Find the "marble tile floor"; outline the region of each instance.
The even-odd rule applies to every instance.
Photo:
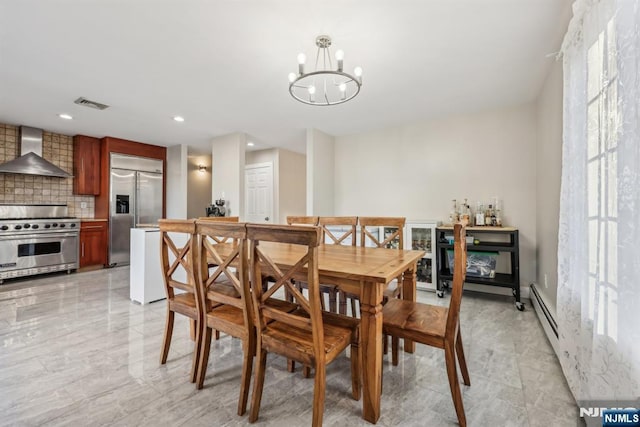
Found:
[[[238,340],[225,336],[213,344],[204,390],[197,391],[188,379],[193,345],[189,338],[188,320],[178,315],[168,361],[163,367],[158,362],[165,315],[165,301],[142,306],[129,302],[128,266],[90,272],[55,275],[7,282],[0,287],[0,426],[79,426],[83,425],[150,426],[223,426],[248,425],[248,418],[235,415],[241,369],[241,346]],[[463,399],[469,426],[576,426],[577,407],[564,379],[558,362],[530,305],[523,313],[516,310],[511,299],[466,292],[461,307],[461,325],[472,385],[463,387]],[[383,391],[380,426],[425,426],[458,425],[451,398],[441,350],[419,345],[415,354],[402,354],[399,366],[393,367],[388,356],[383,361]],[[285,359],[269,354],[266,382],[258,426],[305,426],[311,423],[313,381],[302,377],[299,368],[295,374],[287,373]],[[349,358],[341,357],[328,368],[324,425],[370,425],[361,418],[361,403],[350,399]],[[433,293],[418,291],[418,300],[435,304],[448,304],[448,298],[439,299]]]

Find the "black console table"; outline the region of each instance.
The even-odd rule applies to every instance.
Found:
[[[480,276],[474,276],[467,274],[465,282],[486,285],[511,288],[515,299],[515,305],[518,310],[524,310],[524,305],[520,300],[519,248],[519,233],[517,228],[509,227],[497,227],[484,226],[480,227],[466,227],[467,236],[472,236],[478,245],[467,241],[467,252],[510,253],[510,272],[504,273],[496,272],[494,277]],[[441,226],[436,229],[437,282],[437,296],[443,297],[445,289],[449,287],[453,276],[449,263],[447,251],[453,250],[453,245],[447,237],[453,235],[453,226]]]

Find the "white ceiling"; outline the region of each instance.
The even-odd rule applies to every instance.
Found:
[[[333,135],[343,135],[407,123],[432,117],[521,104],[535,100],[553,59],[546,55],[557,51],[567,23],[571,0],[287,0],[190,0],[21,0],[0,2],[0,123],[24,124],[66,134],[106,135],[166,146],[182,143],[206,151],[212,137],[238,131],[248,133],[259,147],[278,146],[304,152],[305,128],[316,128]],[[299,51],[315,58],[315,38],[319,33],[332,36],[334,48],[345,50],[345,68],[363,67],[363,87],[359,96],[346,104],[329,107],[307,106],[296,101],[288,94],[288,73],[296,70]],[[112,106],[104,112],[72,104],[80,96]],[[69,113],[75,118],[68,122],[57,117],[58,113]],[[186,117],[182,124],[171,120],[175,114]]]

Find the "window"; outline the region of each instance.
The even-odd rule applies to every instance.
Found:
[[[618,238],[617,231],[617,143],[619,119],[618,108],[617,75],[614,20],[611,19],[596,41],[590,46],[588,52],[587,83],[588,105],[587,146],[587,195],[589,262],[588,283],[590,295],[588,313],[597,334],[606,335],[617,341],[617,300],[618,296],[617,257]]]

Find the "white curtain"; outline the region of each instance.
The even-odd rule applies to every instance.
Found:
[[[558,258],[558,315],[560,359],[571,390],[577,400],[634,400],[640,398],[640,0],[576,0],[573,7],[574,15],[562,47],[564,66],[564,127]]]

